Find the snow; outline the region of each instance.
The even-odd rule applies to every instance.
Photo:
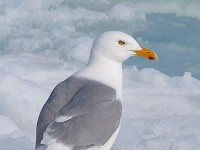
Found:
[[[123,107],[124,113],[122,128],[121,132],[116,144],[116,148],[123,149],[128,149],[147,150],[151,149],[156,150],[194,150],[198,149],[199,144],[200,128],[199,129],[200,123],[200,108],[199,110],[200,94],[199,90],[200,88],[200,81],[192,77],[190,73],[186,72],[183,77],[170,77],[163,74],[158,71],[153,69],[149,69],[137,70],[137,68],[127,68],[124,73],[125,77],[124,85],[125,89],[124,94],[124,103]]]
[[[155,7],[151,2],[141,1],[134,5],[133,10],[131,1],[120,2],[108,1],[97,1],[93,0],[89,3],[94,5],[93,9],[89,8],[88,4],[80,0],[75,5],[72,1],[58,0],[38,0],[34,1],[16,0],[14,3],[10,0],[2,0],[0,3],[0,92],[0,150],[34,150],[36,120],[42,107],[53,88],[60,82],[85,65],[88,59],[89,51],[94,38],[103,31],[112,29],[125,31],[130,34],[133,32],[143,30],[148,23],[146,21],[146,13],[152,13],[159,12],[161,13],[172,12],[182,16],[190,16],[199,18],[198,11],[198,4],[192,9],[193,3],[187,7],[187,11],[182,11],[181,7],[186,7],[187,0],[180,6],[177,1],[169,2],[170,7],[166,8],[163,2],[159,2]],[[123,117],[119,136],[113,148],[115,150],[198,150],[200,146],[200,81],[192,76],[190,72],[185,72],[183,76],[169,76],[157,70],[151,68],[139,69],[136,66],[124,66]],[[182,47],[177,51],[187,51],[190,47],[185,49]],[[127,10],[125,13],[118,14],[118,10],[122,11]],[[173,48],[175,45],[165,45]],[[136,58],[132,58],[134,64]]]
[[[18,129],[15,124],[9,117],[1,115],[0,118],[1,128],[0,135],[3,135],[1,136],[5,135],[10,134],[17,130],[18,130]]]
[[[184,76],[180,77],[176,76],[170,77],[154,69],[148,68],[140,70],[133,66],[124,68],[124,89],[123,112],[123,117],[120,134],[114,147],[115,149],[126,150],[132,149],[143,150],[154,149],[165,150],[181,150],[185,148],[185,150],[193,150],[197,149],[200,142],[200,91],[200,81],[192,77],[190,73],[186,72]],[[35,134],[35,128],[38,115],[41,108],[55,85],[69,76],[78,69],[78,66],[55,58],[51,58],[40,56],[36,54],[11,54],[9,55],[1,56],[0,63],[0,93],[1,97],[0,100],[1,112],[0,121],[2,130],[0,133],[0,146],[2,145],[7,150],[13,150],[13,145],[8,143],[16,144],[15,148],[20,149],[22,145],[27,146],[27,150],[34,148]]]
[[[24,149],[29,150],[33,149],[33,142],[31,142],[29,138],[25,136],[25,135],[22,130],[19,129],[13,120],[9,117],[4,115],[0,115],[0,123],[1,127],[0,136],[0,148],[3,150],[20,150]]]

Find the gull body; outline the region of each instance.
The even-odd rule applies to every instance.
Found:
[[[91,51],[89,60],[87,65],[67,79],[56,86],[49,98],[43,107],[40,114],[37,125],[36,140],[36,150],[110,150],[116,139],[120,129],[120,122],[122,111],[122,63],[128,58],[132,56],[142,56],[151,59],[157,59],[157,55],[151,51],[140,47],[134,38],[125,33],[117,31],[111,31],[101,34],[94,42]]]

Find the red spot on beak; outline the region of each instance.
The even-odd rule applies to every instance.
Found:
[[[154,60],[155,58],[150,56],[149,58],[150,60]]]

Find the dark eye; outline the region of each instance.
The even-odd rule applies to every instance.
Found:
[[[121,40],[120,40],[119,39],[118,44],[123,45],[127,44],[123,41]]]

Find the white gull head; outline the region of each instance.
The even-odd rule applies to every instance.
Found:
[[[119,31],[110,31],[102,34],[94,41],[91,52],[90,57],[90,62],[94,60],[95,58],[100,56],[103,57],[107,58],[113,61],[119,62],[123,62],[124,61],[130,57],[135,55],[135,53],[131,50],[140,50],[142,49],[139,45],[134,38],[127,34]]]
[[[146,58],[154,60],[157,59],[157,55],[152,51],[145,48],[140,47],[140,46],[136,41],[134,38],[127,34],[119,31],[110,31],[102,34],[94,41],[91,51],[90,56],[90,58],[87,66],[76,73],[75,75],[81,77],[87,78],[93,80],[98,81],[111,87],[115,89],[116,89],[118,99],[121,99],[122,95],[122,62],[132,56],[142,56]]]

